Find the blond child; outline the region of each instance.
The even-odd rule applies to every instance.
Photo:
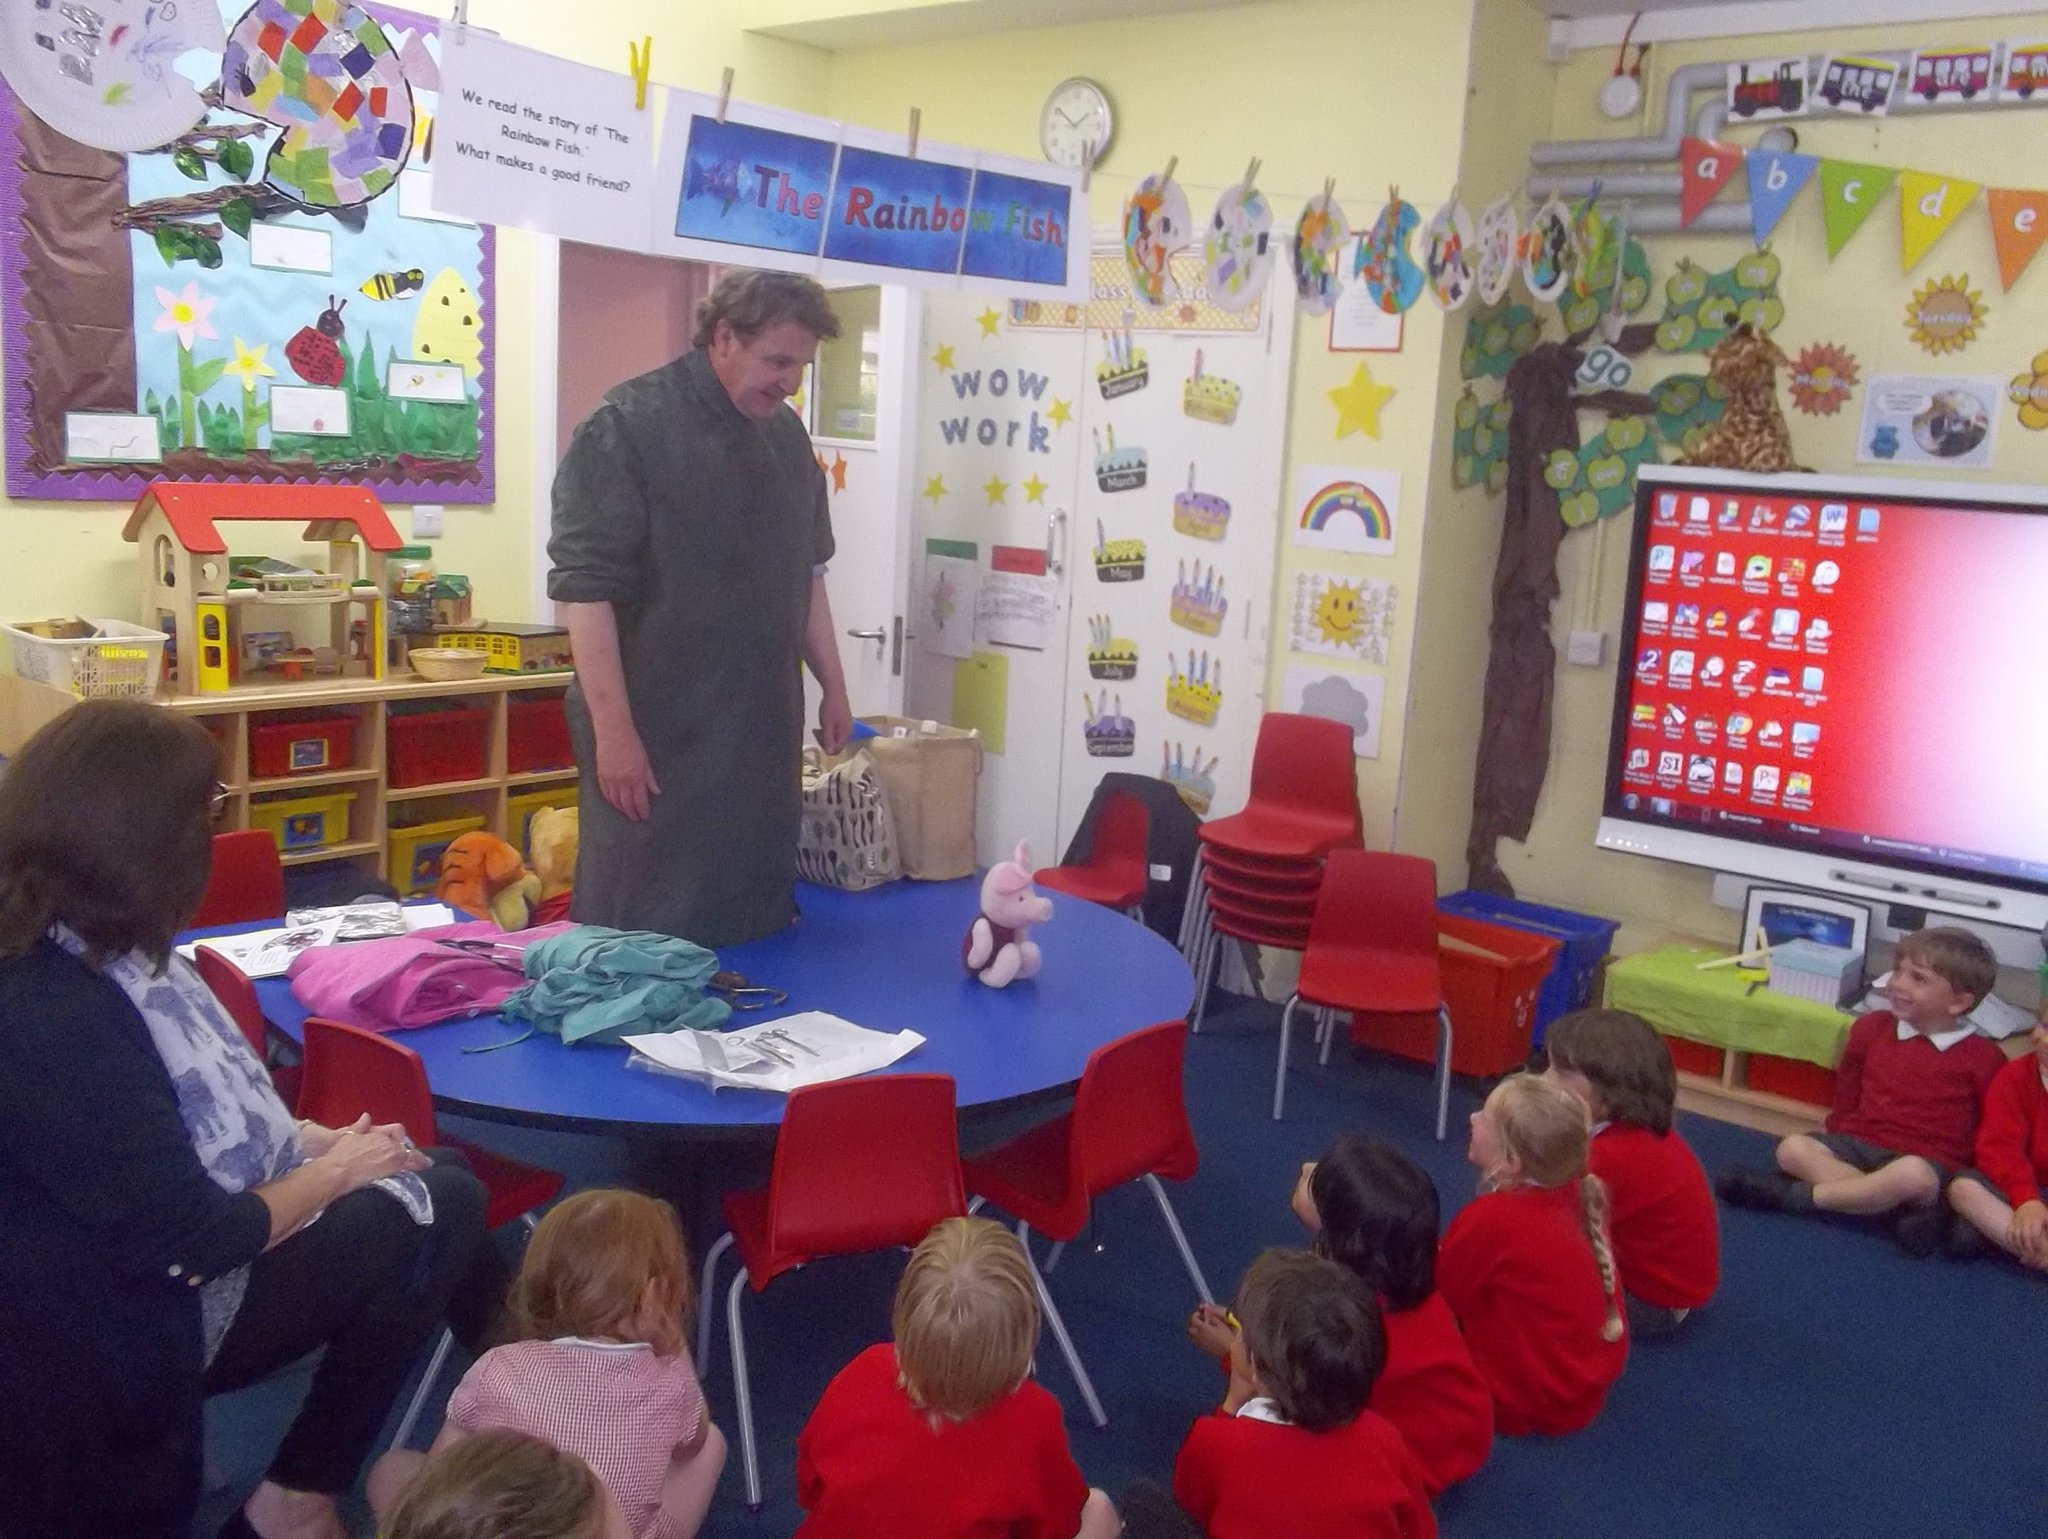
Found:
[[[944,1535],[953,1539],[1114,1539],[1121,1526],[1105,1494],[1089,1490],[1069,1450],[1060,1406],[1029,1374],[1040,1327],[1040,1306],[1017,1238],[989,1219],[955,1218],[940,1222],[914,1251],[896,1293],[892,1342],[868,1348],[842,1370],[828,1386],[798,1440],[798,1498],[807,1514],[798,1539],[870,1539],[879,1535]]]
[[[628,1531],[616,1505],[584,1461],[541,1440],[508,1430],[490,1430],[456,1443],[411,1482],[380,1530],[381,1539],[624,1539]]]
[[[1442,1240],[1437,1265],[1437,1284],[1464,1331],[1476,1365],[1495,1396],[1497,1430],[1510,1434],[1574,1432],[1592,1423],[1625,1365],[1628,1349],[1617,1268],[1607,1227],[1608,1199],[1604,1185],[1588,1171],[1589,1120],[1584,1104],[1557,1083],[1523,1074],[1501,1082],[1471,1119],[1468,1159],[1479,1171],[1480,1194],[1453,1219]]]
[[[726,1443],[710,1421],[684,1338],[684,1318],[693,1306],[689,1265],[677,1217],[667,1204],[632,1191],[602,1189],[580,1192],[554,1207],[535,1229],[511,1295],[511,1315],[521,1339],[488,1352],[472,1367],[450,1399],[446,1423],[424,1462],[430,1472],[447,1450],[472,1434],[496,1427],[527,1433],[585,1460],[618,1504],[632,1539],[692,1539],[703,1522],[726,1457]],[[374,1511],[384,1512],[419,1471],[422,1455],[401,1451],[387,1454],[372,1471],[369,1493]]]

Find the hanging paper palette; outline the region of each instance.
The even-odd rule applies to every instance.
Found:
[[[1170,266],[1173,255],[1191,244],[1191,217],[1186,196],[1171,178],[1161,173],[1146,176],[1132,193],[1124,208],[1123,244],[1135,294],[1147,304],[1158,306],[1165,304],[1171,279]]]
[[[1542,302],[1555,302],[1569,284],[1572,269],[1573,241],[1571,217],[1562,202],[1554,193],[1533,216],[1521,241],[1523,277],[1531,296]]]
[[[1203,249],[1205,283],[1210,301],[1227,312],[1239,313],[1253,305],[1264,292],[1273,262],[1271,206],[1256,187],[1241,183],[1225,190],[1219,198],[1208,227]]]
[[[1481,215],[1477,229],[1478,251],[1476,282],[1480,300],[1487,305],[1497,304],[1506,293],[1516,268],[1519,227],[1515,208],[1510,198],[1504,197],[1488,207]]]
[[[1307,201],[1297,222],[1290,252],[1295,283],[1302,311],[1312,315],[1323,315],[1333,307],[1340,284],[1340,265],[1343,251],[1351,236],[1344,210],[1332,196],[1318,196]]]
[[[1384,206],[1373,227],[1359,246],[1354,274],[1363,279],[1369,297],[1379,309],[1388,314],[1399,314],[1416,304],[1425,284],[1425,274],[1409,253],[1409,245],[1422,221],[1415,207],[1395,196]]]
[[[1475,285],[1474,263],[1477,246],[1471,218],[1460,203],[1454,200],[1437,210],[1425,230],[1423,241],[1424,261],[1430,294],[1445,312],[1457,312],[1470,298]]]
[[[141,0],[93,0],[92,5],[11,0],[0,8],[0,76],[37,118],[80,144],[109,151],[138,152],[159,148],[194,127],[208,110],[198,90],[173,67],[179,58],[196,49],[219,55],[227,39],[219,7],[209,0],[181,5]]]

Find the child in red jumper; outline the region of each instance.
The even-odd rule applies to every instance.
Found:
[[[1114,1539],[1121,1525],[1106,1495],[1088,1488],[1069,1450],[1060,1407],[1051,1394],[1028,1377],[1041,1319],[1028,1264],[1015,1237],[990,1219],[954,1218],[939,1223],[913,1253],[896,1294],[892,1343],[866,1349],[832,1380],[798,1439],[798,1498],[807,1514],[797,1539]]]
[[[1503,1080],[1472,1119],[1468,1160],[1480,1170],[1480,1194],[1453,1219],[1440,1246],[1436,1279],[1495,1398],[1497,1426],[1501,1432],[1559,1434],[1580,1430],[1596,1419],[1609,1388],[1625,1367],[1628,1349],[1616,1266],[1608,1230],[1605,1186],[1587,1171],[1589,1124],[1584,1105],[1560,1086],[1536,1075]]]
[[[1710,1299],[1718,1286],[1720,1265],[1718,1215],[1707,1177],[1696,1155],[1673,1129],[1677,1075],[1668,1048],[1647,1021],[1627,1011],[1596,1009],[1569,1013],[1549,1026],[1544,1044],[1549,1060],[1548,1075],[1584,1102],[1594,1123],[1588,1167],[1608,1188],[1610,1230],[1632,1332],[1637,1338],[1670,1332]]]
[[[1950,1184],[1947,1202],[1971,1230],[2031,1268],[2048,1272],[2048,1202],[2044,1202],[2043,1187],[2048,1184],[2048,1014],[2032,1031],[2033,1052],[2006,1064],[1993,1079],[1986,1097],[1976,1140],[1976,1165]]]
[[[2001,1050],[1964,1021],[1996,982],[1996,962],[1987,944],[1966,929],[1943,927],[1920,930],[1898,942],[1886,994],[1890,1009],[1865,1015],[1852,1025],[1836,1075],[1834,1104],[1821,1135],[1793,1135],[1777,1145],[1778,1174],[1730,1171],[1717,1184],[1723,1198],[1738,1205],[1792,1212],[1819,1210],[1851,1215],[1893,1215],[1893,1233],[1907,1253],[1925,1257],[1940,1247],[1948,1221],[1941,1199],[1949,1179],[1970,1163],[1983,1097],[2005,1060]]]
[[[1385,1354],[1378,1308],[1364,1284],[1343,1266],[1308,1253],[1268,1250],[1255,1261],[1240,1285],[1234,1307],[1243,1331],[1232,1351],[1232,1384],[1224,1407],[1196,1421],[1177,1458],[1172,1496],[1209,1539],[1430,1539],[1437,1533],[1421,1465],[1392,1424],[1367,1406]],[[1131,1539],[1145,1539],[1166,1529],[1142,1527],[1129,1511]]]
[[[1373,1389],[1370,1407],[1393,1423],[1421,1462],[1431,1498],[1480,1469],[1490,1453],[1494,1421],[1492,1396],[1434,1279],[1440,1217],[1439,1196],[1429,1175],[1392,1145],[1370,1138],[1344,1134],[1317,1160],[1303,1165],[1291,1201],[1292,1211],[1311,1235],[1315,1253],[1336,1261],[1358,1276],[1381,1303],[1386,1361]],[[1204,1305],[1190,1321],[1190,1335],[1210,1354],[1226,1361],[1237,1336],[1221,1308]]]

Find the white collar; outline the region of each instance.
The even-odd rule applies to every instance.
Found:
[[[1965,1024],[1947,1032],[1923,1034],[1903,1020],[1897,1020],[1897,1040],[1903,1042],[1921,1034],[1939,1051],[1944,1052],[1959,1042],[1975,1034],[1975,1027]]]
[[[1280,1425],[1292,1425],[1271,1397],[1260,1396],[1247,1401],[1236,1414],[1240,1417]]]
[[[1610,1128],[1613,1124],[1612,1118],[1596,1122],[1591,1125],[1589,1136],[1596,1137]]]
[[[579,1347],[602,1351],[621,1352],[648,1351],[652,1349],[648,1343],[611,1341],[571,1336],[553,1339],[551,1344]]]

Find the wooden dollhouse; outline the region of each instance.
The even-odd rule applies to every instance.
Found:
[[[141,617],[171,636],[164,655],[164,686],[173,695],[220,693],[243,681],[289,683],[315,679],[383,680],[386,669],[385,562],[403,544],[376,496],[360,486],[215,484],[156,480],[143,492],[126,522],[123,537],[141,547]],[[301,523],[304,541],[326,548],[326,569],[315,570],[269,556],[231,552],[220,526]]]

